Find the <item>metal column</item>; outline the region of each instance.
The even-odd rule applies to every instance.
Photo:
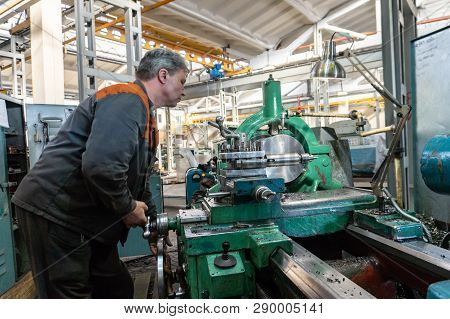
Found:
[[[329,87],[328,80],[313,79],[313,86],[314,106],[315,104],[314,112],[319,112],[324,111],[325,112],[329,112]],[[321,30],[316,23],[314,26],[314,54],[320,57],[322,56],[323,52],[322,30]],[[316,117],[316,126],[318,127],[322,126],[322,120],[320,117]],[[321,95],[321,91],[323,95],[323,110],[321,109],[320,105]],[[324,118],[324,126],[329,126],[329,118]]]
[[[410,42],[416,35],[416,20],[411,9],[406,0],[381,0],[382,22],[382,43],[384,84],[401,103],[410,103],[407,92],[410,86],[410,65],[409,61],[410,55]],[[398,148],[398,153],[387,177],[389,190],[394,193],[398,200],[405,208],[409,208],[411,201],[409,197],[409,181],[411,176],[409,171],[408,156],[408,140],[410,140],[410,135],[409,131],[410,123],[408,123],[402,135]],[[385,99],[385,122],[386,126],[394,124],[397,120],[392,103]],[[387,143],[389,144],[393,137],[391,133],[387,133]],[[396,179],[395,170],[398,174]]]
[[[320,57],[322,56],[322,33],[320,29],[318,27],[316,23],[314,26],[314,54]],[[314,78],[313,81],[313,86],[314,108],[314,112],[317,112],[316,113],[321,111],[320,106],[320,87],[321,81],[318,79]],[[318,117],[315,120],[315,126],[320,128],[321,124],[321,119],[322,118]]]
[[[140,1],[134,0],[103,0],[101,1],[115,6],[124,9],[125,21],[125,29],[127,60],[127,74],[124,75],[102,70],[96,69],[96,56],[95,33],[96,33],[94,0],[75,0],[75,18],[77,41],[77,57],[79,96],[80,102],[97,91],[97,79],[101,79],[110,80],[118,82],[127,82],[134,81],[134,76],[135,68],[138,64],[142,55],[142,39],[141,16]]]
[[[239,124],[238,112],[237,93],[236,88],[231,88],[230,91],[232,92],[228,92],[222,89],[219,92],[220,115],[224,118],[224,124],[227,126],[238,126]],[[231,121],[228,121],[227,116],[227,112],[230,107],[231,109]]]
[[[12,89],[12,96],[18,99],[25,100],[26,96],[26,68],[25,70],[26,65],[25,58],[24,54],[18,53],[16,50],[16,40],[15,36],[11,36],[10,42],[11,44],[11,52],[0,51],[0,56],[11,58],[12,62],[11,67],[12,65],[12,78],[13,82]],[[20,86],[20,91],[18,90]]]
[[[172,131],[172,125],[171,112],[169,107],[165,108],[166,130],[166,143],[167,151],[166,155],[167,163],[167,170],[169,173],[174,171],[174,167],[173,163],[174,157],[174,150],[173,146],[174,142],[174,137]]]

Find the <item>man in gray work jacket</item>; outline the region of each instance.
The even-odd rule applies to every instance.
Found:
[[[101,90],[81,103],[64,124],[56,136],[46,147],[39,160],[21,183],[13,198],[19,221],[31,259],[32,269],[39,297],[44,298],[133,298],[133,282],[125,266],[118,257],[117,241],[125,242],[129,227],[145,226],[148,207],[143,199],[147,172],[153,157],[158,141],[155,116],[155,107],[174,107],[184,95],[184,86],[188,70],[184,59],[176,53],[162,49],[156,49],[145,53],[136,72],[136,82],[114,85]]]

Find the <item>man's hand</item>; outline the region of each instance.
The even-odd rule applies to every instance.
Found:
[[[128,228],[139,226],[144,226],[147,222],[146,212],[148,209],[147,205],[143,202],[139,201],[136,201],[136,206],[134,210],[128,214],[123,218],[123,221]]]

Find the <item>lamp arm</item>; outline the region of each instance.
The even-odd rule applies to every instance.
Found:
[[[374,193],[377,197],[383,197],[383,185],[387,175],[389,166],[394,156],[395,147],[396,147],[400,139],[402,130],[405,126],[409,116],[410,110],[409,110],[406,116],[403,116],[393,132],[393,138],[389,146],[387,154],[381,165],[375,173],[370,183],[372,189]]]
[[[357,70],[369,83],[380,95],[387,99],[391,102],[396,106],[404,111],[404,110],[409,108],[409,106],[401,104],[384,86],[370,71],[359,59],[351,50],[347,49],[342,54]],[[356,63],[351,59],[355,59],[357,63]],[[369,73],[370,77],[367,75]]]
[[[372,86],[379,94],[394,104],[395,107],[399,109],[397,116],[402,118],[398,124],[397,124],[393,133],[393,138],[390,143],[387,154],[381,165],[375,173],[370,183],[373,191],[376,196],[383,199],[383,185],[387,175],[390,164],[394,156],[395,149],[400,139],[403,130],[411,112],[411,107],[408,105],[401,104],[369,70],[358,58],[351,50],[348,49],[340,54],[347,58],[352,65]],[[355,59],[357,63],[352,60]]]

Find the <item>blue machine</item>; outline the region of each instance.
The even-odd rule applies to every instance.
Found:
[[[427,299],[450,299],[450,280],[445,280],[447,281],[442,281],[431,284],[428,288],[427,293]]]
[[[218,63],[215,63],[213,68],[207,70],[207,71],[210,75],[210,79],[218,79],[223,78],[225,74],[223,69],[222,68],[222,64]]]
[[[200,191],[202,187],[201,182],[205,180],[214,180],[211,169],[203,165],[199,165],[199,167],[195,168],[189,168],[186,172],[185,178],[186,184],[186,206],[189,207],[196,192]]]
[[[424,148],[420,162],[420,168],[423,180],[428,187],[436,193],[445,194],[450,194],[450,135],[436,135],[428,141]]]

